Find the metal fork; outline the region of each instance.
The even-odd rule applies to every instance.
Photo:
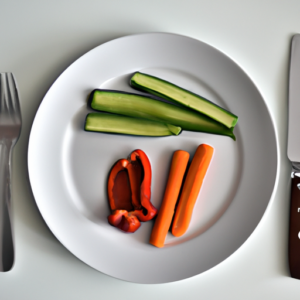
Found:
[[[12,150],[18,139],[21,129],[21,114],[18,93],[14,77],[12,73],[0,73],[0,271],[3,272],[8,271],[12,268],[14,261],[14,243],[12,225],[11,198],[11,166]]]

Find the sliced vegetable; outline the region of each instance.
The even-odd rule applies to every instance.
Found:
[[[125,232],[132,233],[136,231],[140,226],[141,224],[139,220],[135,215],[130,212],[126,210],[114,210],[111,215],[108,216],[108,223],[116,227]]]
[[[108,222],[112,225],[126,232],[135,232],[140,226],[140,221],[144,222],[152,219],[157,214],[157,209],[151,204],[151,177],[152,175],[150,162],[146,154],[142,150],[138,149],[131,153],[128,159],[119,159],[114,165],[109,175],[107,189],[109,203],[112,213],[108,218]]]
[[[167,184],[165,191],[163,200],[153,227],[150,238],[150,244],[160,248],[164,246],[165,239],[170,227],[172,220],[176,203],[178,199],[179,194],[183,179],[186,169],[189,158],[189,153],[185,151],[179,150],[174,152],[173,156]]]
[[[184,183],[182,191],[175,214],[172,226],[172,234],[177,237],[181,236],[185,233],[189,226],[193,211],[198,195],[211,160],[213,155],[214,149],[210,146],[206,144],[201,144],[197,149],[190,166]]]
[[[230,112],[220,107],[206,99],[200,96],[182,88],[162,79],[152,76],[138,72],[132,76],[130,83],[132,87],[158,96],[168,100],[174,101],[190,108],[206,115],[230,128],[235,126],[238,120],[238,117]]]
[[[90,100],[90,105],[93,109],[106,112],[140,118],[172,124],[180,127],[185,130],[205,132],[210,133],[229,136],[235,140],[235,137],[231,129],[228,128],[222,124],[204,115],[184,107],[180,107],[144,96],[117,91],[105,90],[95,90],[91,93]]]
[[[147,136],[162,136],[177,135],[181,132],[181,128],[170,124],[164,123],[143,119],[133,118],[125,116],[109,114],[99,113],[91,113],[86,116],[85,129],[87,131],[93,131],[109,133],[115,133],[132,135]]]

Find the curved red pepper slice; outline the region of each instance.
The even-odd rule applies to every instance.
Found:
[[[117,227],[126,232],[133,232],[140,227],[140,221],[144,222],[152,219],[157,213],[157,209],[151,204],[151,167],[150,162],[146,154],[141,150],[137,149],[131,153],[128,159],[121,159],[117,161],[111,170],[108,180],[108,195],[109,203],[112,213],[108,218],[110,224]]]

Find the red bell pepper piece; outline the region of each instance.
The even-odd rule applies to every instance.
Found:
[[[139,228],[141,224],[137,217],[133,215],[126,210],[114,210],[111,215],[108,216],[108,222],[112,225],[126,232],[134,232]]]
[[[157,213],[157,209],[151,204],[151,167],[150,162],[147,156],[143,151],[138,149],[133,151],[130,155],[128,159],[121,159],[116,162],[112,168],[108,180],[108,195],[109,203],[112,213],[108,218],[108,222],[112,225],[126,232],[135,232],[140,226],[140,221],[144,222],[152,219]]]

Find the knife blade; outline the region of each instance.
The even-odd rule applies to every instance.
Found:
[[[288,93],[289,101],[289,105],[288,112],[289,116],[288,121],[288,136],[287,155],[292,164],[292,171],[291,175],[292,179],[291,188],[290,218],[289,227],[289,248],[288,252],[290,273],[292,278],[300,279],[300,33],[293,36],[291,44],[290,69],[289,74],[289,89]]]

